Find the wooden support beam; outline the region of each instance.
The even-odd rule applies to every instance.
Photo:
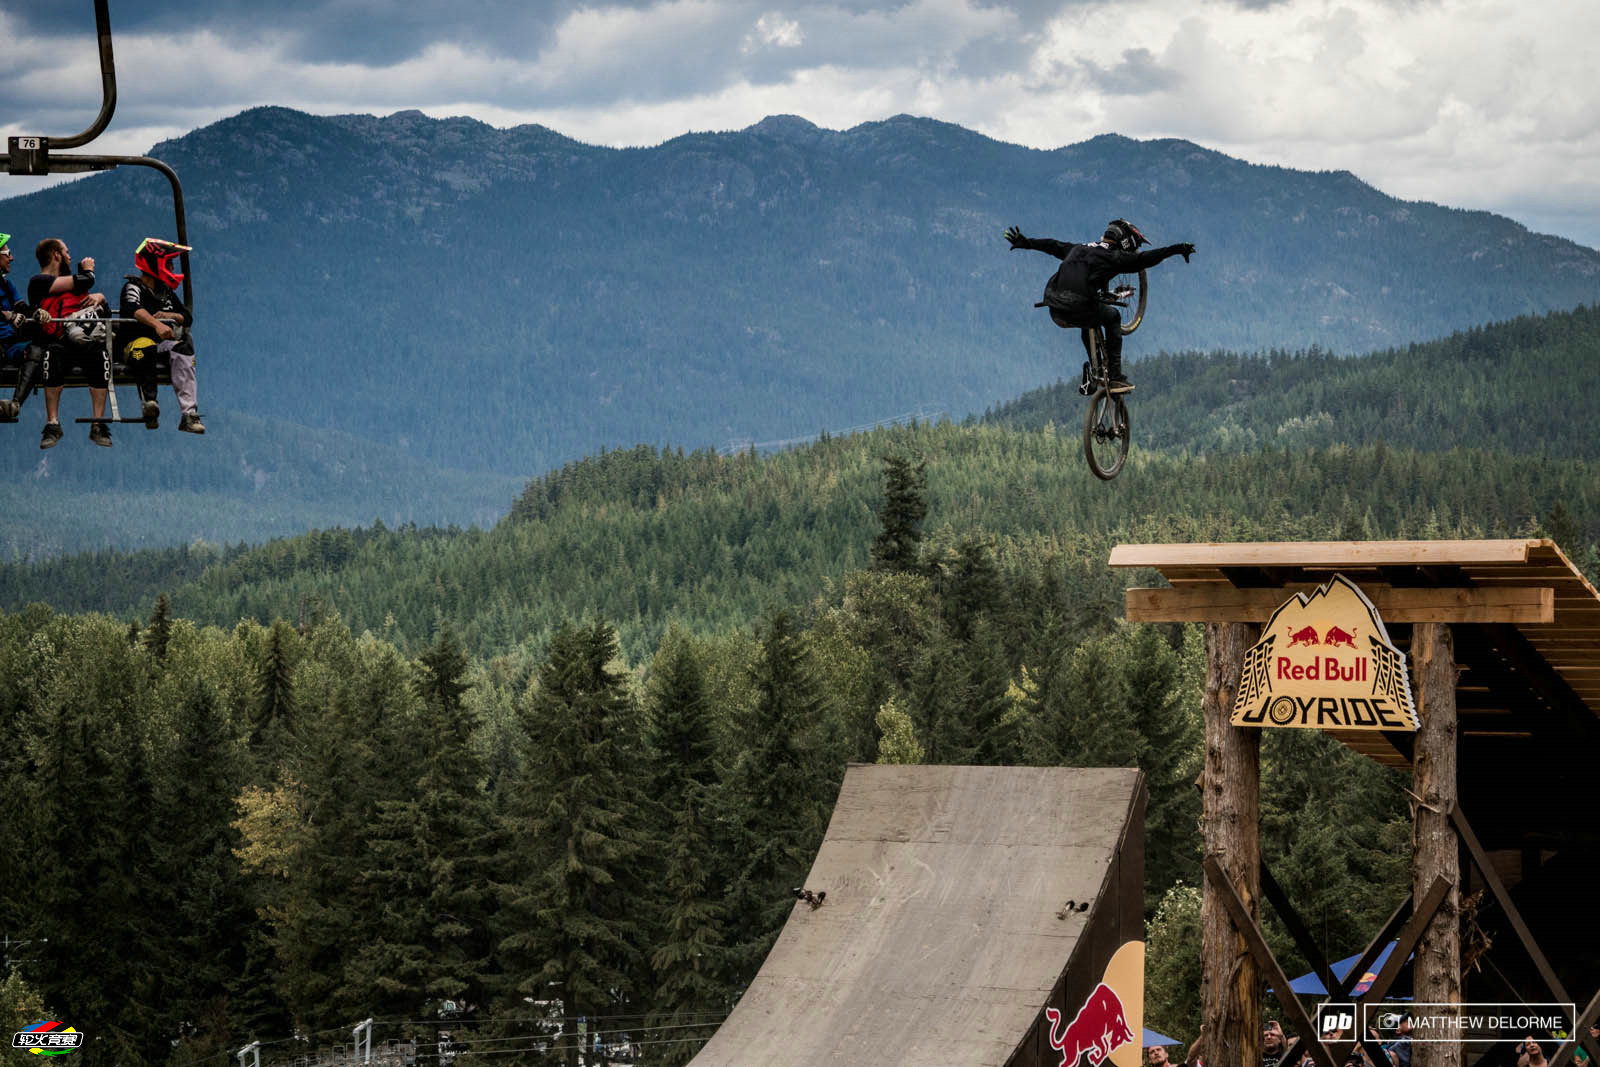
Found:
[[[1408,895],[1397,907],[1378,934],[1374,937],[1345,977],[1338,984],[1335,995],[1331,996],[1331,1000],[1344,1000],[1351,996],[1351,992],[1360,981],[1361,977],[1369,971],[1378,957],[1389,943],[1395,940],[1408,921],[1413,911],[1413,897]]]
[[[1455,657],[1451,629],[1440,623],[1417,623],[1412,630],[1411,663],[1420,726],[1413,739],[1413,829],[1412,888],[1414,896],[1441,879],[1451,885],[1438,909],[1439,922],[1430,924],[1418,943],[1413,971],[1413,995],[1422,1003],[1453,1004],[1461,1003],[1458,840],[1448,816],[1458,803],[1457,773],[1458,749]],[[1413,1067],[1460,1067],[1460,1050],[1450,1045],[1423,1043],[1411,1050]]]
[[[1466,846],[1481,877],[1500,906],[1556,1002],[1570,1002],[1571,1000],[1511,899],[1508,891],[1499,877],[1477,837],[1458,805],[1450,811],[1450,817],[1462,842]]]
[[[1290,979],[1273,955],[1254,919],[1215,856],[1208,854],[1203,862],[1208,886],[1217,893],[1239,935],[1244,939],[1257,965],[1266,976],[1298,1035],[1297,1043],[1307,1044],[1316,1067],[1336,1067],[1329,1051],[1320,1041],[1313,1023],[1290,986]],[[1287,1062],[1298,1063],[1298,1052],[1292,1060],[1285,1057]]]
[[[1575,1041],[1565,1044],[1550,1061],[1550,1067],[1567,1067],[1572,1061],[1577,1047],[1581,1044],[1588,1053],[1590,1064],[1600,1063],[1600,1040],[1590,1037],[1588,1030],[1600,1022],[1600,991],[1598,991],[1578,1017],[1575,1029]]]
[[[1202,779],[1202,825],[1204,858],[1224,872],[1231,892],[1240,893],[1252,923],[1259,904],[1260,839],[1259,792],[1260,731],[1231,725],[1230,718],[1239,684],[1245,651],[1258,639],[1258,628],[1244,624],[1215,624],[1206,627],[1206,674],[1202,699],[1204,730],[1204,765]],[[1262,1028],[1258,966],[1243,933],[1230,918],[1222,891],[1207,880],[1201,907],[1201,1003],[1205,1061],[1217,1064],[1254,1064],[1260,1061]]]
[[[1386,623],[1416,623],[1421,622],[1531,624],[1552,623],[1556,617],[1553,587],[1447,588],[1402,588],[1374,585],[1363,589]],[[1242,588],[1218,583],[1171,588],[1129,588],[1125,595],[1125,613],[1129,622],[1265,622],[1276,609],[1298,592],[1309,595],[1319,586],[1302,584],[1270,588]]]
[[[1324,955],[1285,893],[1272,875],[1270,870],[1263,859],[1260,871],[1262,893],[1276,911],[1288,930],[1298,949],[1310,965],[1326,992],[1335,989],[1335,979]]]
[[[1411,564],[1416,566],[1525,563],[1531,548],[1539,547],[1540,541],[1515,540],[1344,542],[1289,542],[1185,544],[1123,544],[1113,547],[1109,561],[1112,567],[1261,567],[1284,566],[1330,568],[1372,567]]]
[[[1396,936],[1394,949],[1368,989],[1356,998],[1364,1003],[1368,1001],[1381,1002],[1408,961],[1440,906],[1455,887],[1440,877],[1434,881],[1427,892],[1417,904],[1409,919]],[[1362,1044],[1375,1064],[1387,1062],[1380,1045],[1362,1034]],[[1420,1046],[1413,1046],[1413,1056]]]

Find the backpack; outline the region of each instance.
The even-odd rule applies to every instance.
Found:
[[[66,334],[66,320],[80,311],[88,295],[74,292],[47,295],[40,303],[40,307],[51,315],[51,321],[43,324],[41,328],[45,336],[52,340],[70,340]]]

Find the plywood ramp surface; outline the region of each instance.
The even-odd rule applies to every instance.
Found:
[[[798,902],[758,977],[690,1067],[1001,1067],[1032,1028],[1094,910],[1065,910],[1068,901],[1093,904],[1102,892],[1141,785],[1135,769],[861,766],[848,769],[830,825],[804,887],[828,894],[821,909]]]

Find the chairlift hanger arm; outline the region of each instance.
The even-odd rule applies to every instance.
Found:
[[[103,95],[100,111],[92,124],[80,134],[64,138],[51,138],[51,147],[64,149],[82,147],[95,139],[109,125],[116,106],[117,92],[111,31],[108,6],[110,0],[94,0]]]
[[[94,0],[97,27],[99,58],[102,82],[102,103],[98,114],[89,127],[75,135],[63,137],[40,137],[50,150],[80,148],[95,140],[108,126],[113,116],[117,100],[117,91],[112,40],[108,6],[109,0]]]

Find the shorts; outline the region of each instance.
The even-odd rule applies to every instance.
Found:
[[[76,371],[81,373],[89,386],[104,389],[109,383],[106,347],[102,344],[75,346],[58,343],[44,348],[41,381],[46,388],[64,384],[68,375]]]

